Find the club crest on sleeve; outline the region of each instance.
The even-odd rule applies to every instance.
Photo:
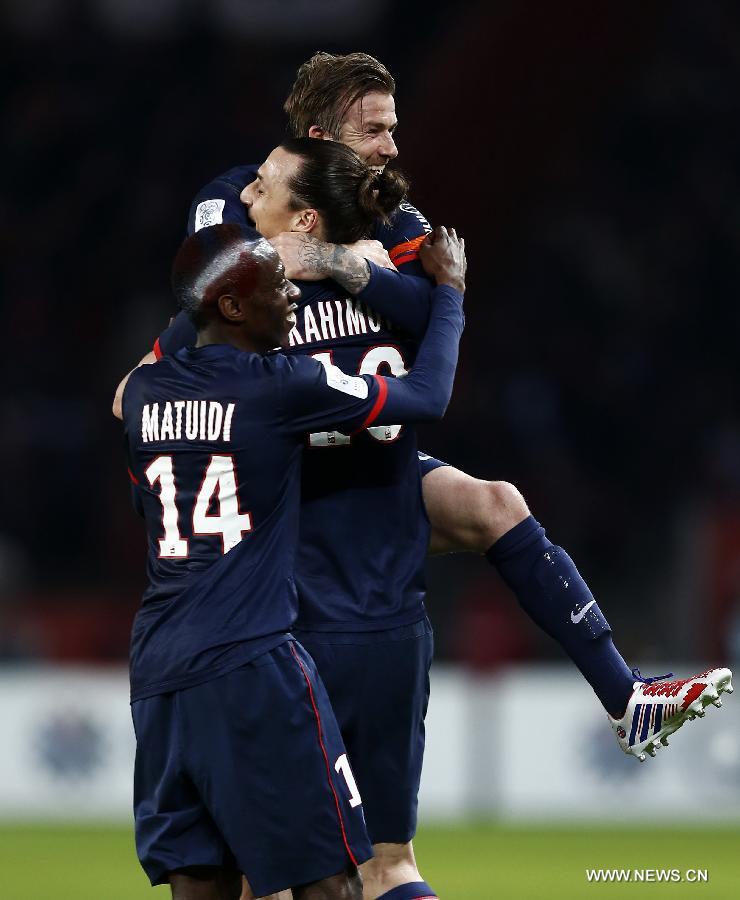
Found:
[[[194,228],[196,232],[203,228],[222,223],[225,203],[225,199],[211,199],[200,202],[196,208]]]

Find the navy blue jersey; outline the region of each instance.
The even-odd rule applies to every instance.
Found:
[[[299,470],[306,433],[341,426],[348,434],[377,422],[422,421],[440,416],[450,396],[462,320],[459,297],[451,288],[436,288],[434,313],[414,372],[402,381],[377,375],[347,376],[336,368],[299,355],[245,353],[225,344],[185,348],[151,366],[140,367],[130,377],[122,400],[131,476],[137,484],[149,536],[148,587],[134,625],[131,652],[132,699],[193,685],[233,669],[283,641],[296,619],[298,600],[293,573],[299,524]],[[353,523],[356,544],[365,539],[361,514]]]
[[[295,573],[300,601],[298,627],[317,630],[373,630],[411,623],[424,616],[424,571],[430,528],[423,505],[415,433],[409,426],[377,426],[351,437],[344,433],[316,431],[305,436],[300,537]],[[350,297],[332,281],[299,284],[302,294],[287,353],[312,356],[352,374],[402,375],[414,362],[418,344],[415,338],[427,324],[431,288],[427,279],[400,276],[373,266],[369,286],[356,298]],[[246,207],[238,200],[241,189],[255,177],[257,165],[234,168],[204,188],[192,203],[188,233],[218,221],[247,224]],[[412,206],[404,204],[389,226],[377,224],[376,233],[406,275],[417,264],[418,247],[431,227]],[[181,313],[154,344],[158,356],[195,342],[195,332],[188,318]],[[370,309],[381,304],[384,311],[402,321],[403,331]]]

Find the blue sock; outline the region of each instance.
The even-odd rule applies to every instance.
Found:
[[[437,895],[426,882],[415,882],[399,886],[381,895],[377,900],[438,900]]]
[[[545,632],[558,642],[580,670],[607,711],[615,718],[621,718],[633,689],[634,677],[612,642],[610,627],[572,560],[565,551],[548,540],[543,528],[530,516],[501,537],[486,553],[486,557],[497,569],[505,582],[515,594],[522,608]]]

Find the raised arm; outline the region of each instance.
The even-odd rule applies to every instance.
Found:
[[[289,379],[286,383],[286,408],[292,429],[301,432],[331,427],[348,431],[357,431],[375,424],[396,424],[430,421],[442,418],[450,399],[458,355],[458,345],[464,322],[462,310],[462,291],[466,264],[463,241],[458,239],[454,231],[437,228],[423,251],[441,284],[433,289],[429,326],[418,352],[415,365],[405,377],[396,379],[376,376],[349,377],[331,364],[322,372],[312,361],[302,356],[300,365],[309,379]],[[346,395],[339,403],[334,392]]]

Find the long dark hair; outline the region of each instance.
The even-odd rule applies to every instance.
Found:
[[[316,209],[322,216],[326,241],[334,243],[350,243],[368,236],[376,219],[387,222],[389,216],[405,198],[408,190],[408,181],[399,171],[386,169],[379,174],[370,169],[352,149],[338,142],[313,138],[287,138],[280,146],[287,152],[301,158],[302,164],[287,184],[291,197],[291,204],[294,209],[308,207]]]

